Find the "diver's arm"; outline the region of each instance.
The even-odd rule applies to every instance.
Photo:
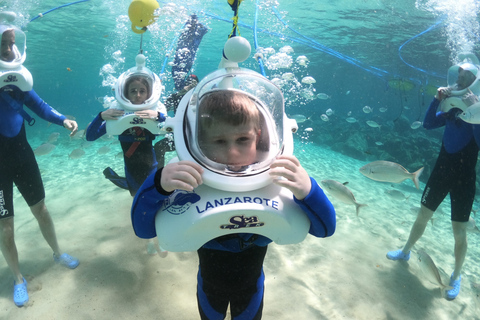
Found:
[[[441,101],[436,98],[434,98],[427,111],[423,122],[423,127],[426,129],[433,129],[441,127],[445,125],[446,123],[446,118],[442,116],[445,112],[438,112],[437,114],[438,105],[439,107]]]
[[[299,200],[295,197],[294,200],[303,210],[307,215],[311,223],[309,233],[317,237],[327,237],[334,234],[336,226],[336,217],[335,210],[332,204],[318,184],[313,178],[310,178],[312,187],[309,194],[303,200]]]
[[[91,122],[86,131],[86,140],[89,141],[93,141],[99,138],[105,134],[106,134],[106,127],[105,122],[102,118],[100,113],[99,113],[92,122]]]
[[[132,204],[131,213],[132,226],[136,235],[141,238],[147,239],[156,237],[155,221],[155,217],[158,211],[162,206],[164,201],[171,192],[158,192],[155,181],[160,181],[163,167],[155,173],[148,176],[140,188],[137,192]]]
[[[39,116],[43,119],[49,122],[62,126],[66,117],[49,105],[38,96],[34,90],[30,90],[32,91],[24,92],[24,104]]]

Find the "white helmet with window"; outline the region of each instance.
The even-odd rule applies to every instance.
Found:
[[[12,12],[0,12],[0,35],[1,39],[0,60],[0,87],[11,85],[17,86],[19,88],[23,91],[28,91],[32,90],[33,84],[33,80],[29,71],[22,65],[26,58],[26,36],[24,32],[17,27],[11,24],[16,19],[16,14]]]
[[[166,120],[166,129],[174,130],[174,135],[178,157],[182,160],[190,160],[198,163],[205,168],[203,179],[204,183],[213,188],[228,191],[249,191],[264,187],[272,182],[268,170],[270,165],[279,154],[293,154],[293,139],[292,134],[297,128],[296,122],[287,118],[284,112],[284,101],[282,92],[277,86],[258,73],[248,69],[238,68],[227,68],[217,70],[207,76],[191,91],[183,98],[177,110],[175,118]],[[220,134],[218,125],[224,122],[226,126],[221,129],[234,128],[235,123],[244,122],[248,120],[235,120],[236,115],[229,114],[224,107],[218,105],[206,112],[206,104],[212,102],[211,97],[221,95],[239,97],[252,106],[254,117],[256,141],[254,158],[249,159],[247,163],[237,162],[233,163],[217,158],[211,151],[212,147],[205,143],[202,137]]]

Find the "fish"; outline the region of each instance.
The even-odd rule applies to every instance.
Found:
[[[480,233],[480,229],[476,226],[476,224],[475,220],[471,217],[469,217],[469,220],[467,226],[467,231],[471,233]]]
[[[480,102],[479,102],[470,106],[462,113],[458,115],[458,119],[459,118],[468,123],[475,124],[480,124]]]
[[[346,93],[346,95],[349,95],[351,91],[349,89]]]
[[[316,83],[316,81],[313,77],[309,76],[305,76],[307,77],[302,78],[301,82],[305,84],[312,84]]]
[[[388,109],[386,107],[382,107],[378,109],[380,110],[379,111],[383,113],[387,111]]]
[[[334,114],[334,111],[330,108],[326,110],[325,114],[328,116],[330,116]]]
[[[439,271],[431,257],[423,250],[421,249],[417,251],[419,264],[424,274],[430,282],[439,286],[443,290],[451,290],[453,287],[446,285],[443,284]]]
[[[108,146],[105,146],[101,147],[101,148],[97,150],[97,153],[100,155],[106,154],[106,153],[110,152],[111,148]]]
[[[414,121],[411,125],[410,127],[415,130],[416,129],[422,126],[424,124],[420,121]]]
[[[53,151],[56,147],[56,146],[50,143],[45,143],[41,145],[34,150],[34,154],[37,156],[40,156],[48,154]]]
[[[305,115],[299,114],[295,114],[291,116],[290,115],[290,119],[294,119],[297,123],[303,123],[309,120],[310,120],[313,115],[307,118]]]
[[[78,159],[85,155],[85,151],[83,149],[79,148],[76,149],[75,149],[69,154],[69,158],[72,159]]]
[[[59,132],[54,132],[52,133],[51,133],[49,137],[47,142],[49,143],[53,143],[57,141],[60,134]]]
[[[362,207],[369,206],[366,204],[362,204],[357,202],[353,194],[350,189],[346,187],[347,182],[343,183],[343,184],[337,181],[333,180],[321,180],[321,184],[327,191],[331,195],[338,200],[346,204],[355,205],[356,209],[356,215],[359,216],[360,208]]]
[[[325,122],[329,121],[329,119],[327,115],[326,114],[322,114],[321,116],[321,120],[325,121]]]
[[[367,114],[372,112],[373,110],[372,108],[368,106],[364,106],[362,110],[363,110],[363,112]]]
[[[383,142],[377,141],[374,143],[378,146],[382,146],[385,144],[381,143]]]
[[[385,193],[391,198],[395,200],[406,200],[411,196],[405,196],[401,191],[393,189],[388,189],[390,190],[385,190]]]
[[[357,119],[353,117],[350,117],[346,118],[346,121],[350,123],[353,123],[357,122]]]
[[[314,129],[310,127],[303,130],[306,132],[312,132],[313,130]]]
[[[400,183],[407,179],[411,179],[414,183],[417,189],[419,189],[419,178],[425,167],[420,168],[416,172],[412,173],[408,172],[404,167],[399,164],[393,162],[380,160],[369,163],[363,166],[359,169],[360,173],[369,178],[376,181],[396,183]]]
[[[78,130],[74,135],[70,137],[73,140],[80,140],[84,138],[85,134],[85,130],[81,129],[83,130]]]
[[[374,121],[370,120],[369,120],[365,122],[367,123],[367,125],[373,128],[379,128],[380,130],[381,126],[382,125],[380,125]]]
[[[318,95],[317,93],[317,98],[322,100],[326,100],[331,98],[331,96],[330,96],[325,93],[319,93]]]

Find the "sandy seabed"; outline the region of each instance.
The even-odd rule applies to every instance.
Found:
[[[348,183],[358,202],[367,204],[356,217],[354,207],[331,198],[337,212],[337,229],[334,236],[322,240],[309,235],[301,244],[282,246],[270,244],[265,261],[266,287],[263,319],[480,319],[480,234],[469,233],[469,249],[464,266],[461,293],[454,301],[446,301],[438,285],[430,282],[417,261],[416,250],[423,249],[434,259],[446,284],[453,269],[453,237],[450,220],[448,198],[444,201],[422,238],[415,246],[409,262],[393,262],[384,257],[388,251],[401,248],[406,241],[418,209],[421,193],[410,180],[396,185],[368,180],[357,171],[364,163],[313,145],[298,143],[295,153],[309,173],[318,180],[331,179]],[[130,222],[131,196],[105,179],[101,173],[107,165],[122,173],[122,159],[117,154],[121,147],[113,140],[101,140],[87,146],[80,140],[70,140],[62,136],[53,152],[38,158],[46,190],[46,202],[56,226],[57,236],[62,250],[80,259],[80,265],[74,271],[54,264],[51,250],[43,239],[37,224],[19,193],[15,192],[15,231],[22,272],[27,280],[30,302],[20,309],[13,304],[13,278],[4,260],[0,259],[0,319],[199,319],[196,303],[196,278],[198,259],[195,252],[169,253],[165,258],[147,254],[146,241],[135,237]],[[396,189],[406,194],[407,200],[394,200],[385,194],[387,189]],[[86,153],[81,159],[68,159],[71,150],[82,146]],[[40,144],[42,137],[30,137],[33,149]],[[101,156],[96,151],[106,144],[112,149]]]

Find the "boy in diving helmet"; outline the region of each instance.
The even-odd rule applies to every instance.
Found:
[[[204,197],[204,173],[212,167],[226,167],[221,176],[228,173],[240,176],[249,171],[252,166],[263,161],[268,151],[263,144],[265,139],[262,124],[265,120],[262,112],[249,95],[238,90],[221,89],[217,87],[202,95],[196,109],[198,127],[196,131],[199,153],[215,165],[208,166],[188,160],[170,163],[153,175],[149,176],[138,192],[132,207],[132,222],[136,235],[142,238],[151,238],[156,235],[155,218],[159,209],[169,205],[169,197],[179,192],[186,193],[184,199],[188,197]],[[249,203],[243,203],[244,215],[235,215],[230,219],[231,225],[216,225],[211,228],[231,231],[236,229],[241,231],[211,238],[198,249],[199,263],[197,298],[199,312],[202,319],[218,319],[225,317],[229,304],[232,318],[253,319],[261,319],[263,306],[264,284],[263,262],[267,250],[267,246],[272,240],[254,229],[264,223],[268,225],[268,220],[256,219],[257,212],[249,212]],[[266,166],[273,181],[267,188],[276,190],[287,189],[293,206],[298,209],[307,221],[306,231],[317,237],[328,237],[334,233],[336,224],[334,208],[318,184],[309,176],[295,156],[279,154]],[[263,189],[250,192],[229,192],[231,198],[245,200],[261,193]],[[191,212],[195,218],[200,217],[205,213]],[[208,189],[216,195],[224,191]],[[178,216],[184,216],[190,213],[174,212]],[[221,207],[228,214],[229,206],[225,205]],[[272,206],[277,206],[273,201],[265,200]],[[285,212],[286,216],[294,212]]]

